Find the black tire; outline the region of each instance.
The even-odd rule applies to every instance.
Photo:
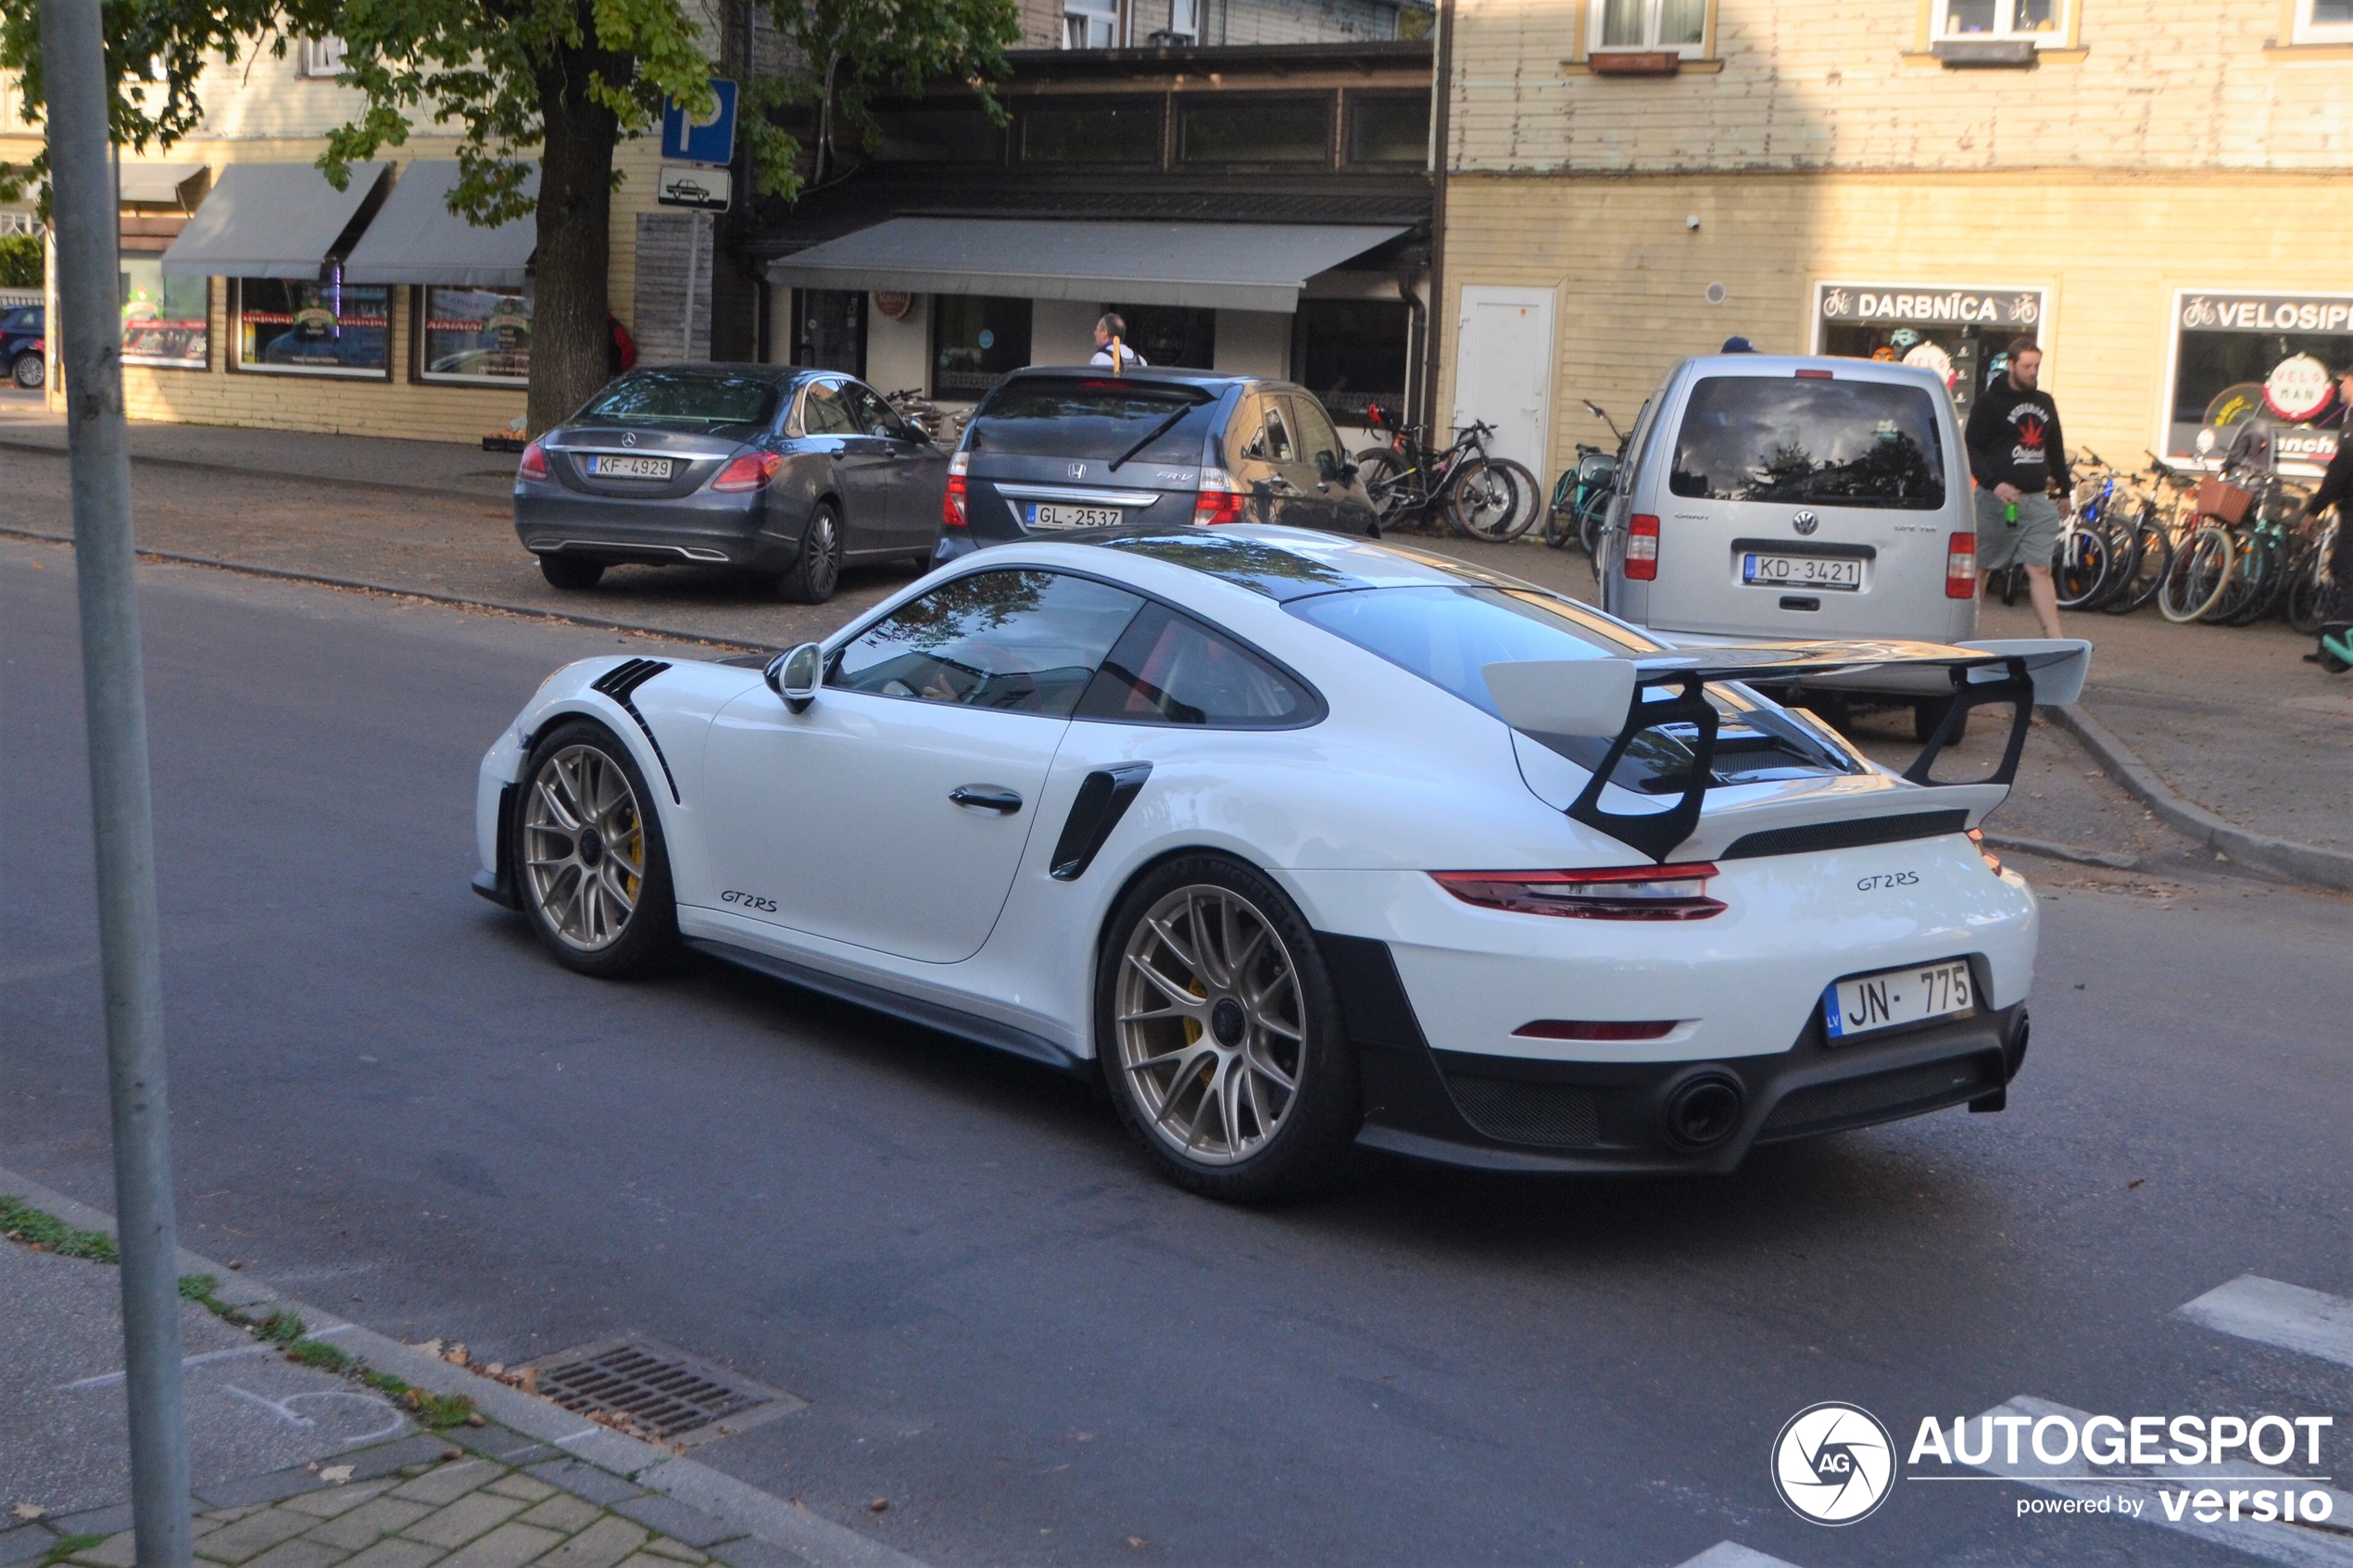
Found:
[[[844,550],[839,516],[831,504],[820,502],[813,510],[805,530],[800,550],[792,565],[780,573],[775,583],[778,596],[789,602],[807,604],[827,603],[838,587]]]
[[[1923,746],[1934,737],[1952,708],[1954,698],[1947,696],[1917,700],[1912,705],[1914,739]],[[1966,734],[1969,717],[1964,713],[1959,732],[1947,742],[1948,746],[1958,745]]]
[[[1391,448],[1380,447],[1359,452],[1353,459],[1378,523],[1385,526],[1400,521],[1411,505],[1410,485],[1404,483],[1404,463]]]
[[[578,972],[598,978],[622,979],[663,972],[674,965],[680,950],[674,893],[657,800],[626,746],[600,723],[578,718],[559,723],[534,745],[518,786],[509,847],[517,892],[535,933],[557,961]],[[607,900],[617,884],[631,904],[617,927],[584,914],[568,933],[564,922],[581,909]],[[629,791],[625,809],[598,770],[611,770]],[[543,820],[567,810],[582,823],[577,833]],[[585,802],[606,801],[601,821],[592,821]],[[585,899],[576,897],[593,875],[602,885]],[[537,793],[544,783],[554,798],[543,811]],[[611,874],[611,867],[628,867],[635,859],[639,875]],[[544,881],[535,861],[556,863]]]
[[[11,363],[10,375],[16,385],[28,391],[40,389],[45,383],[45,361],[41,354],[28,351],[18,355]]]
[[[1118,1114],[1156,1167],[1172,1182],[1202,1196],[1235,1202],[1265,1201],[1311,1189],[1337,1173],[1362,1122],[1356,1060],[1341,1026],[1339,1004],[1309,925],[1282,891],[1256,870],[1227,857],[1204,853],[1181,857],[1155,866],[1126,892],[1106,925],[1100,951],[1095,1004],[1099,1060]],[[1248,956],[1242,983],[1279,958],[1296,984],[1285,997],[1279,975],[1255,987],[1260,1017],[1244,1009],[1204,972],[1173,991],[1164,964],[1184,951],[1173,942],[1163,956],[1148,917],[1170,900],[1206,909],[1213,895],[1223,900],[1215,924],[1228,958],[1239,945]],[[1199,997],[1208,1024],[1176,1013],[1120,1017],[1123,982],[1164,1008],[1170,996]],[[1296,1009],[1297,1043],[1288,1042],[1266,1022],[1286,1006]],[[1250,926],[1252,918],[1278,944],[1235,942],[1235,925]],[[1182,914],[1161,923],[1189,937],[1207,915]],[[1188,1056],[1161,1077],[1154,1064],[1207,1042],[1211,1051]],[[1289,1092],[1253,1065],[1258,1060],[1291,1075]],[[1217,1113],[1219,1149],[1207,1143],[1207,1110]],[[1241,1067],[1251,1067],[1231,1099],[1221,1094]],[[1189,1104],[1195,1108],[1182,1140],[1174,1123]],[[1143,967],[1160,974],[1157,982],[1134,978]]]
[[[540,555],[538,558],[543,576],[551,586],[566,591],[585,591],[593,589],[598,584],[606,569],[606,563],[577,557],[550,553]]]

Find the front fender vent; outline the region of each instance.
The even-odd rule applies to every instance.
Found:
[[[663,772],[674,804],[681,802],[676,782],[658,739],[633,699],[634,692],[651,679],[672,667],[665,661],[634,658],[620,664],[591,684],[591,688],[613,699],[627,711],[648,740]]]

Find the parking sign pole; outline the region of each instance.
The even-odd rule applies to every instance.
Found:
[[[168,1118],[151,795],[121,377],[118,220],[99,0],[39,0],[60,318],[66,394],[88,751],[95,847],[104,1012],[111,1106],[137,1568],[185,1568],[192,1559],[189,1480]]]

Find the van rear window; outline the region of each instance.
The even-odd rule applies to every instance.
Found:
[[[969,430],[971,452],[1111,460],[1136,447],[1128,462],[1200,465],[1216,403],[1177,390],[1136,385],[1107,376],[1084,380],[1020,379],[1001,384],[976,411]]]
[[[1945,466],[1935,407],[1931,393],[1919,387],[1865,381],[1712,375],[1695,383],[1678,437],[1670,482],[1671,494],[1691,498],[1934,510],[1945,503]]]

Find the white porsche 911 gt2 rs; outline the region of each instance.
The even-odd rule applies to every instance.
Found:
[[[1441,1161],[1525,1171],[1730,1171],[1756,1145],[1958,1106],[1995,1110],[2023,1057],[2038,920],[2032,894],[1974,842],[1976,823],[2006,797],[2034,701],[2071,701],[2089,658],[2082,642],[1667,646],[1586,606],[1445,558],[1293,530],[1249,527],[1088,535],[993,547],[922,580],[831,638],[765,660],[586,659],[551,676],[481,763],[477,890],[523,913],[560,962],[612,978],[661,967],[683,947],[1102,1080],[1159,1167],[1196,1191],[1240,1198],[1284,1192],[1328,1173],[1351,1141]],[[1893,665],[1956,694],[1943,731],[1902,776],[1869,762],[1832,732],[1760,695],[1881,675]],[[2011,709],[2003,761],[1978,783],[1932,783],[1947,741],[1986,705]]]

